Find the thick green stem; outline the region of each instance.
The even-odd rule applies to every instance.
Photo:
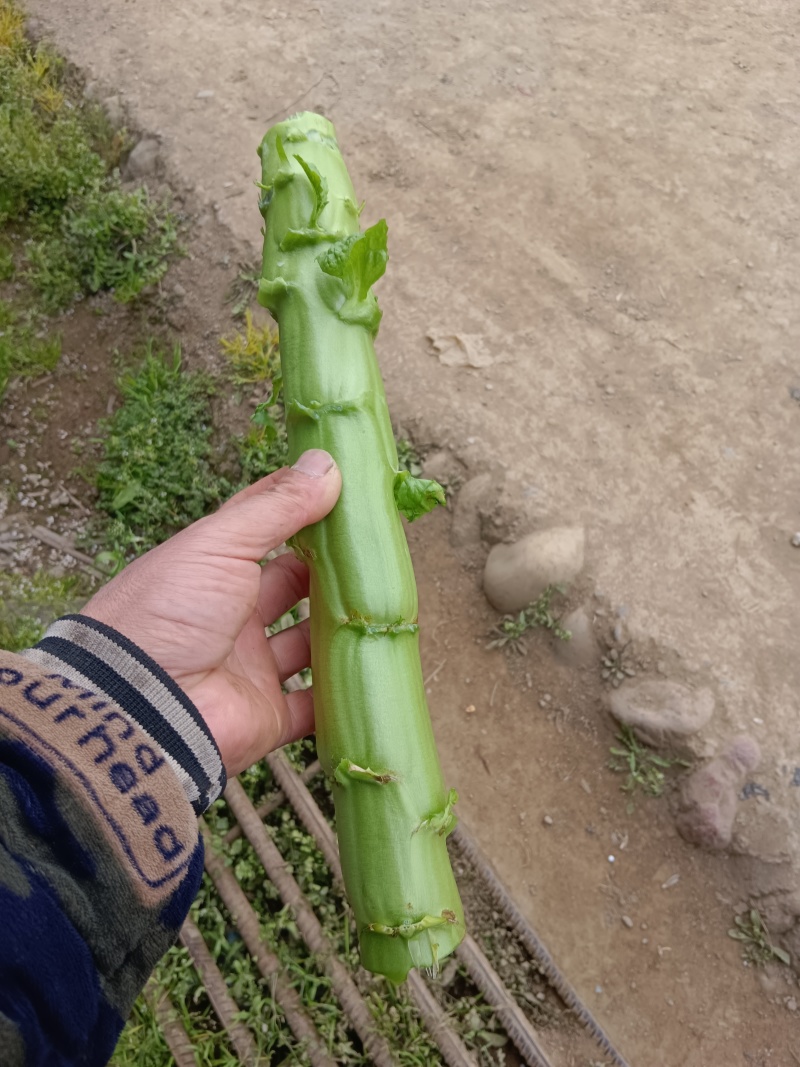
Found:
[[[383,272],[387,256],[385,222],[361,234],[355,195],[330,122],[307,112],[270,129],[260,148],[263,167],[264,261],[259,297],[278,319],[291,460],[308,448],[327,448],[342,469],[343,492],[331,515],[294,538],[294,550],[309,563],[311,574],[311,636],[318,752],[333,785],[341,859],[347,893],[357,920],[362,961],[368,969],[402,982],[411,966],[435,968],[464,937],[463,913],[444,842],[454,823],[455,794],[443,786],[420,668],[416,584],[398,506],[412,519],[444,499],[439,486],[398,473],[397,454],[373,342],[381,316],[370,286]]]

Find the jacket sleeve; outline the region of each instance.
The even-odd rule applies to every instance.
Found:
[[[150,658],[116,631],[82,616],[68,616],[56,622],[37,646],[19,655],[0,651],[0,1061],[9,1067],[99,1067],[108,1061],[133,1003],[159,958],[174,942],[202,878],[203,850],[195,819],[224,789],[225,773],[216,745],[196,709],[170,678]]]

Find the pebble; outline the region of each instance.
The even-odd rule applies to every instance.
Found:
[[[484,590],[488,599],[495,608],[503,612],[518,611],[537,599],[548,585],[569,584],[575,580],[583,568],[585,552],[585,532],[583,528],[566,526],[537,531],[524,537],[514,544],[496,544],[490,552],[484,570]]]
[[[554,646],[554,651],[557,658],[567,665],[576,668],[590,667],[596,664],[599,658],[599,648],[590,619],[585,609],[581,607],[570,613],[560,620],[560,625],[571,634],[570,640],[558,640]]]
[[[450,535],[451,544],[455,547],[461,547],[480,544],[481,538],[481,514],[494,511],[502,486],[502,481],[496,474],[484,473],[472,478],[462,486],[457,496]]]
[[[198,99],[209,99],[214,97],[216,91],[209,89],[205,89],[197,92],[196,97]]]
[[[548,815],[545,815],[542,820],[545,826],[551,827],[554,821],[552,817]]]
[[[800,531],[793,533],[791,540],[792,546],[796,547],[800,547]]]
[[[153,176],[158,170],[161,164],[159,143],[155,138],[145,137],[140,140],[133,149],[128,159],[125,170],[127,178],[143,178]]]
[[[785,1002],[786,1007],[789,1011],[794,1013],[798,1011],[798,1000],[794,997],[788,997]]]
[[[120,95],[113,95],[103,99],[103,107],[109,122],[113,128],[117,128],[122,127],[125,122],[125,109]]]
[[[676,826],[682,837],[696,846],[713,850],[726,849],[731,843],[739,798],[739,791],[746,777],[759,763],[761,756],[759,744],[747,734],[733,738],[719,755],[692,773],[682,784],[676,816]]]
[[[612,692],[610,699],[610,709],[613,716],[620,722],[631,727],[639,739],[648,744],[657,747],[666,743],[676,747],[703,728],[711,718],[715,705],[713,693],[708,689],[692,689],[685,685],[673,681],[649,679],[637,683],[627,684]]]
[[[621,918],[622,923],[626,928],[631,929],[633,928],[634,924],[633,920],[627,915],[623,915]]]

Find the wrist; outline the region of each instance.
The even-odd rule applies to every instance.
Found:
[[[175,773],[196,813],[204,812],[225,788],[226,774],[216,742],[193,703],[172,678],[145,652],[117,630],[96,619],[80,615],[68,615],[54,622],[39,643],[22,655],[74,684],[105,696],[123,709],[159,748]]]

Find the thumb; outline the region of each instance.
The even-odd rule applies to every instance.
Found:
[[[340,471],[330,454],[320,449],[311,449],[300,456],[293,467],[280,469],[236,494],[214,514],[199,521],[179,535],[189,541],[193,550],[249,560],[258,561],[298,531],[326,516],[332,509],[338,499],[342,483]]]

